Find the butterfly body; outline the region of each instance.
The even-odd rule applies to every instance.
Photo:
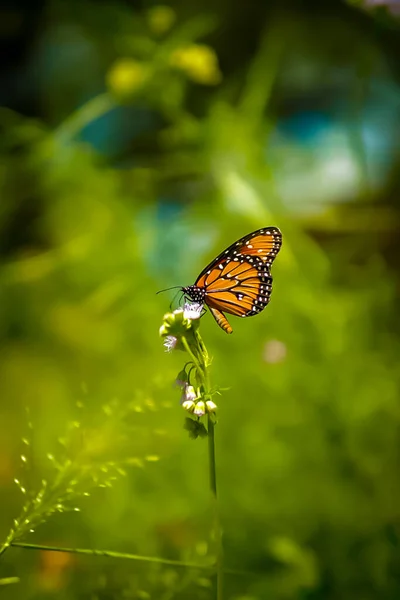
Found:
[[[228,333],[232,333],[232,328],[225,316],[224,312],[237,316],[244,317],[252,316],[262,311],[269,302],[272,290],[272,279],[270,268],[282,244],[281,232],[275,227],[265,227],[247,235],[231,245],[212,261],[199,275],[194,285],[183,287],[182,291],[191,301],[201,304],[206,304],[221,328]]]

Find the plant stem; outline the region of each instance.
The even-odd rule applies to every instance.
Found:
[[[209,476],[210,488],[212,493],[215,500],[217,500],[217,490],[216,475],[215,452],[215,435],[214,433],[215,427],[210,415],[208,415],[208,440],[209,462]]]
[[[216,577],[217,581],[216,588],[216,596],[217,600],[223,600],[223,558],[222,533],[219,515],[217,496],[216,466],[215,455],[215,434],[214,436],[215,426],[209,413],[208,415],[208,440],[209,462],[209,480],[211,493],[213,498],[214,520],[214,530],[217,549],[216,572]]]
[[[104,93],[98,95],[91,99],[75,111],[61,123],[55,131],[54,136],[63,142],[70,141],[86,126],[95,120],[112,110],[117,106],[113,98],[108,93]]]
[[[137,561],[155,563],[179,567],[207,570],[214,569],[214,565],[203,565],[195,563],[188,563],[175,560],[165,559],[157,557],[149,557],[127,553],[105,550],[78,548],[69,548],[37,544],[33,544],[21,542],[15,542],[10,544],[11,547],[17,547],[26,549],[59,552],[65,552],[69,553],[114,558],[128,559]]]
[[[8,550],[15,539],[16,538],[16,534],[14,529],[12,529],[9,533],[5,541],[1,544],[0,549],[0,557]]]
[[[181,340],[184,347],[186,351],[189,355],[196,368],[201,372],[202,372],[202,367],[199,363],[198,359],[192,351],[188,342],[185,336],[182,336]]]
[[[207,413],[208,431],[209,474],[209,481],[212,498],[213,509],[214,531],[217,552],[216,567],[216,600],[223,600],[223,558],[222,535],[218,506],[217,495],[216,461],[215,458],[215,425],[212,418],[212,414]],[[204,388],[205,397],[209,398],[211,394],[209,376],[209,369],[210,361],[206,347],[202,340],[200,333],[196,329],[194,336],[197,351],[193,352],[185,336],[182,336],[182,343],[192,360],[197,370],[198,381],[201,382]]]
[[[13,542],[6,548],[20,548],[30,550],[34,550],[54,552],[60,552],[101,557],[124,559],[144,562],[161,564],[178,567],[212,571],[216,569],[216,564],[210,565],[185,562],[175,560],[165,559],[158,557],[150,557],[114,551],[82,548],[72,548],[29,543],[19,542]],[[225,569],[224,573],[238,576],[254,578],[260,575],[259,573],[230,569]]]

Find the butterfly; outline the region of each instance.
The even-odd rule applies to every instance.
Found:
[[[232,328],[224,313],[242,317],[252,316],[261,312],[269,302],[272,290],[272,279],[270,268],[281,247],[282,237],[280,230],[275,227],[264,227],[245,236],[235,242],[220,254],[202,271],[193,285],[180,288],[186,298],[193,302],[208,306],[218,325],[227,333],[232,333]]]

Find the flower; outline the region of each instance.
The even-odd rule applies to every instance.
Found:
[[[192,320],[199,319],[203,310],[203,305],[198,303],[185,303],[183,311],[184,313],[184,318]]]
[[[197,416],[199,417],[204,416],[206,411],[205,409],[205,405],[204,401],[200,400],[195,405],[192,412]]]
[[[178,340],[175,336],[169,335],[167,337],[166,335],[164,342],[163,342],[165,349],[166,352],[171,352],[174,348],[175,350]]]
[[[163,318],[163,323],[159,331],[160,337],[173,336],[180,340],[182,336],[188,336],[189,332],[195,330],[199,325],[198,320],[201,314],[204,305],[196,303],[186,303],[184,308],[179,308],[170,313],[165,314]]]
[[[194,387],[185,383],[182,396],[181,399],[181,403],[183,406],[184,402],[194,402],[198,397],[194,389]]]
[[[172,335],[179,338],[187,333],[187,331],[191,329],[191,321],[184,317],[184,313],[183,308],[180,308],[170,313],[165,314],[163,318],[163,323],[159,331],[160,336],[163,337],[170,335]]]
[[[193,412],[195,405],[195,404],[192,400],[189,400],[182,402],[182,407],[189,412]]]
[[[205,404],[203,400],[201,400],[201,395],[197,392],[193,386],[186,383],[182,393],[181,402],[182,407],[189,412],[190,412],[199,417],[204,416],[205,412]]]
[[[206,403],[205,402],[207,412],[212,413],[216,412],[217,406],[212,400],[207,400]]]

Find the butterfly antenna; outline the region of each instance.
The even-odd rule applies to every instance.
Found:
[[[182,286],[172,286],[174,287],[167,288],[160,290],[157,292],[156,291],[156,295],[158,295],[160,293],[174,289],[178,289],[177,288],[181,289]]]

